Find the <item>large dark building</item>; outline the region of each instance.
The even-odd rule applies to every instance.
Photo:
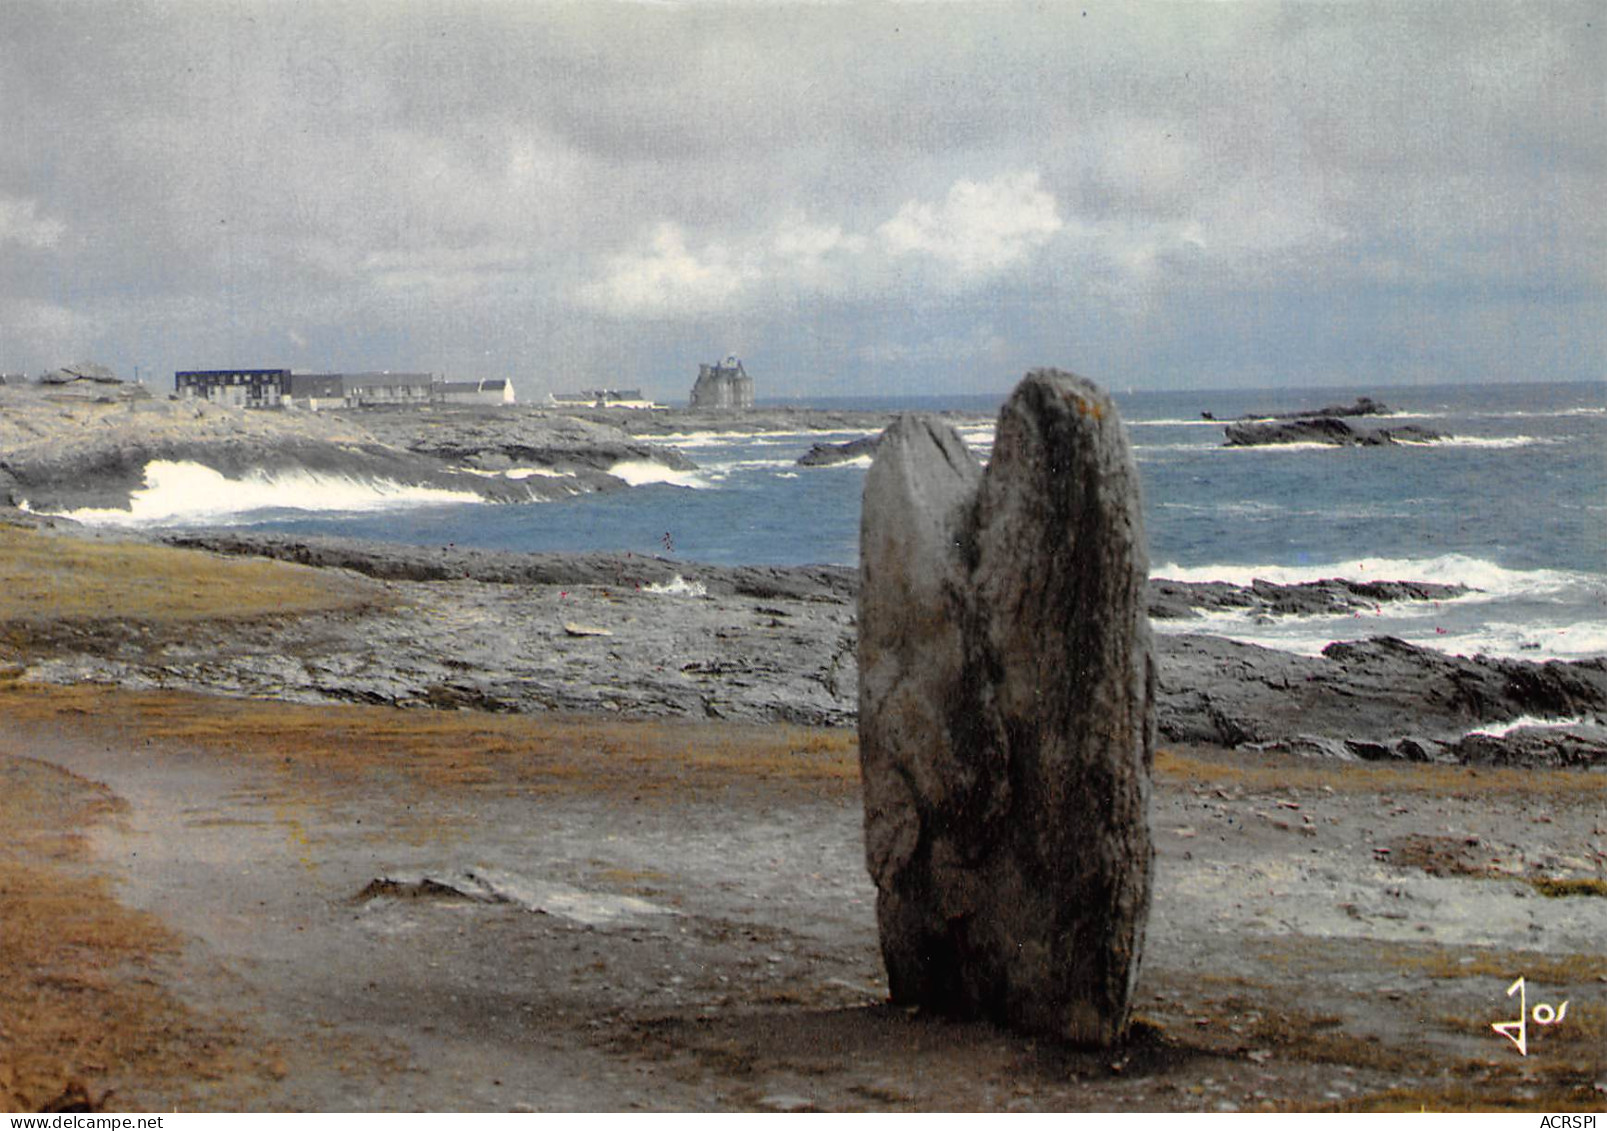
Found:
[[[700,365],[700,371],[691,393],[690,407],[694,409],[717,410],[750,410],[754,403],[754,381],[746,373],[740,360],[733,355],[720,363]]]
[[[205,371],[181,371],[175,373],[175,388],[181,398],[202,399],[234,407],[275,408],[282,406],[286,395],[290,392],[291,374],[288,369],[234,369]]]

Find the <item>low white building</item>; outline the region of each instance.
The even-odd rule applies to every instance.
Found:
[[[602,408],[636,410],[660,410],[668,407],[643,397],[640,389],[593,389],[574,392],[549,392],[549,403],[557,408]]]
[[[370,372],[340,375],[344,384],[346,402],[349,407],[404,405],[423,405],[431,403],[433,386],[437,383],[433,375],[425,373]]]
[[[436,384],[434,398],[439,403],[477,405],[511,405],[515,403],[515,391],[511,381],[504,378],[495,378],[466,381],[441,381]]]

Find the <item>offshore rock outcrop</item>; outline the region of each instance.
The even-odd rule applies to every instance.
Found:
[[[1056,370],[1029,373],[1001,411],[992,460],[984,473],[953,430],[907,416],[890,427],[867,478],[862,519],[859,661],[861,759],[865,790],[867,863],[878,888],[878,921],[893,1001],[965,1017],[983,1017],[1078,1044],[1109,1046],[1125,1032],[1149,907],[1152,851],[1148,819],[1149,778],[1154,744],[1154,671],[1144,607],[1147,564],[1136,467],[1112,399],[1089,382]]]
[[[1377,416],[1392,415],[1395,411],[1382,403],[1361,395],[1351,405],[1331,405],[1316,409],[1277,413],[1245,413],[1234,419],[1242,421],[1267,420],[1292,420],[1318,418],[1336,418],[1362,416]],[[1208,420],[1217,419],[1211,412],[1202,412],[1202,418]]]
[[[796,461],[798,466],[815,467],[838,465],[865,456],[873,456],[880,445],[883,435],[877,434],[842,443],[816,443]]]
[[[1224,446],[1239,447],[1302,443],[1318,443],[1336,446],[1384,446],[1403,443],[1429,443],[1453,438],[1448,434],[1416,425],[1371,429],[1354,426],[1339,418],[1327,416],[1268,422],[1238,422],[1226,425]]]

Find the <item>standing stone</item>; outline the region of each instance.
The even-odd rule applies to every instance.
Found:
[[[878,921],[893,1000],[961,1017],[981,1017],[1081,1044],[1110,1045],[1125,1030],[1150,901],[1149,779],[1154,745],[1153,668],[1144,602],[1147,563],[1137,471],[1114,403],[1091,382],[1056,370],[1029,372],[1001,412],[990,466],[983,472],[950,427],[903,416],[887,432],[866,481],[862,522],[859,623],[860,743],[865,796],[867,863],[878,888]]]

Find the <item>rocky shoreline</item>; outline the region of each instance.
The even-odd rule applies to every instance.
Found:
[[[857,706],[855,571],[840,567],[716,567],[666,558],[619,554],[524,554],[221,531],[163,535],[165,543],[194,551],[263,557],[359,574],[373,585],[374,598],[365,608],[241,623],[201,622],[159,631],[131,621],[35,623],[10,632],[7,658],[23,678],[52,682],[103,681],[136,688],[176,688],[305,702],[351,702],[515,712],[576,711],[648,718],[707,718],[851,727]],[[1300,656],[1208,635],[1169,632],[1156,634],[1158,720],[1162,739],[1327,758],[1594,767],[1607,767],[1607,657],[1567,663],[1455,657],[1388,638],[1333,644],[1319,657]],[[1325,613],[1361,602],[1451,599],[1460,589],[1421,583],[1329,581],[1291,586],[1157,581],[1149,585],[1149,615],[1172,620],[1226,607],[1252,608],[1267,616]],[[1577,720],[1576,726],[1506,726],[1522,720]]]
[[[526,407],[381,409],[316,413],[225,408],[208,402],[156,397],[140,386],[119,386],[94,397],[39,387],[0,387],[0,504],[63,514],[85,508],[129,510],[135,492],[148,485],[148,468],[157,463],[194,464],[233,479],[307,475],[401,488],[447,490],[501,502],[529,502],[628,487],[628,480],[613,473],[623,465],[648,464],[675,471],[696,467],[675,449],[638,439],[620,427]]]

